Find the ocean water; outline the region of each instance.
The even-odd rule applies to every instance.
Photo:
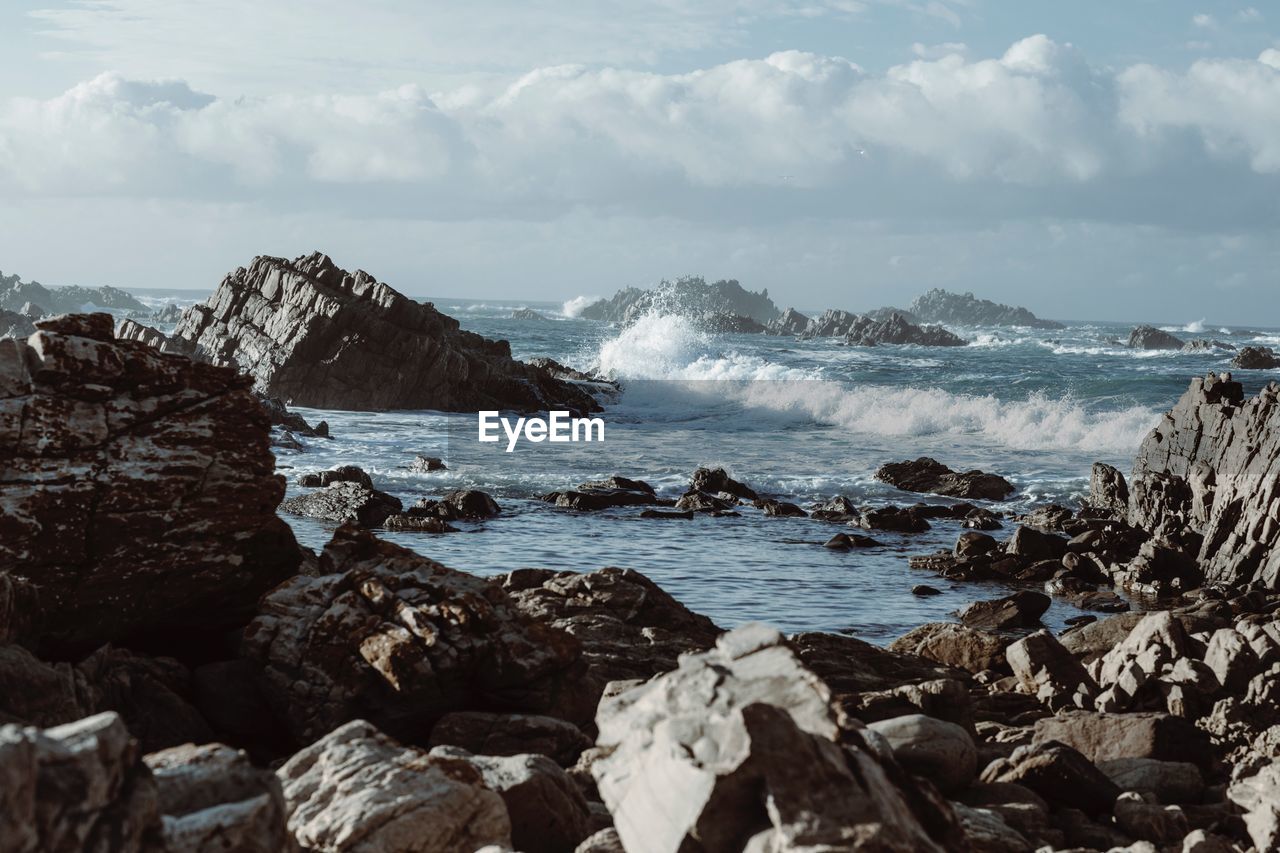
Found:
[[[615,474],[647,480],[670,498],[682,494],[695,467],[722,466],[756,490],[804,505],[839,494],[866,505],[951,501],[900,492],[872,478],[878,465],[929,455],[956,469],[978,468],[1008,477],[1019,491],[992,509],[1022,512],[1050,502],[1074,507],[1086,493],[1091,462],[1103,460],[1128,472],[1141,439],[1196,375],[1229,369],[1230,353],[1139,352],[1122,345],[1133,324],[1074,323],[1064,330],[951,327],[974,343],[962,348],[895,347],[849,348],[827,339],[705,334],[678,316],[649,316],[627,330],[574,317],[574,304],[439,300],[437,307],[480,335],[508,339],[517,358],[543,355],[620,380],[623,391],[606,401],[604,443],[571,445],[523,444],[511,453],[476,441],[476,416],[417,411],[358,413],[298,409],[309,421],[328,420],[334,438],[305,440],[305,452],[277,451],[279,466],[297,495],[296,474],[356,463],[406,504],[465,486],[490,492],[504,509],[500,518],[459,524],[457,534],[385,533],[386,537],[453,567],[486,575],[528,566],[583,571],[614,565],[642,570],[688,606],[727,626],[760,619],[790,630],[840,631],[883,643],[923,622],[948,619],[967,602],[1008,592],[1001,584],[950,583],[908,566],[908,556],[951,547],[962,530],[957,522],[938,520],[922,534],[871,533],[884,547],[839,553],[821,545],[845,526],[804,518],[769,518],[747,505],[738,518],[640,520],[638,507],[579,514],[537,500],[547,492]],[[1280,345],[1280,331],[1225,328],[1202,320],[1164,326],[1185,339],[1204,336],[1236,344]],[[319,550],[329,538],[331,526],[285,515],[303,544]],[[416,452],[445,457],[448,471],[415,474],[406,468]],[[1056,600],[1045,622],[1058,628],[1079,611]],[[1238,371],[1250,394],[1280,374]],[[533,307],[545,320],[512,320],[509,314],[518,307]],[[141,294],[150,301],[190,304],[190,295]],[[917,598],[909,590],[924,582],[944,594]]]

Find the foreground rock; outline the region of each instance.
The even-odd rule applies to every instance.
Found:
[[[366,719],[393,736],[412,743],[426,743],[432,725],[447,712],[462,710],[512,710],[538,713],[551,709],[568,719],[586,717],[594,697],[577,697],[579,645],[563,632],[520,616],[506,593],[486,580],[455,571],[348,525],[339,529],[321,557],[318,577],[297,576],[263,598],[260,615],[244,630],[244,654],[262,668],[267,699],[300,742],[307,742],[352,719]]]
[[[906,491],[936,494],[960,498],[998,501],[1003,500],[1015,491],[1015,487],[1002,477],[975,470],[961,473],[953,470],[931,458],[922,457],[912,462],[890,463],[880,466],[875,475],[877,479]]]
[[[288,828],[302,848],[320,853],[356,850],[432,853],[480,849],[492,844],[510,850],[511,824],[503,798],[485,785],[482,773],[463,759],[429,755],[421,750],[399,744],[365,721],[353,721],[339,728],[294,755],[278,772],[289,814]]]
[[[958,838],[959,828],[948,807],[934,805],[892,762],[886,763],[857,732],[841,733],[826,686],[802,666],[776,631],[749,625],[722,636],[713,651],[684,658],[676,670],[604,702],[597,716],[598,744],[609,751],[591,768],[624,847],[633,853],[671,853],[687,849],[752,849],[786,851],[823,847],[941,851]]]
[[[1148,350],[1180,350],[1184,348],[1185,342],[1173,335],[1160,329],[1147,325],[1137,327],[1131,331],[1127,344],[1129,348]]]
[[[243,625],[259,595],[293,573],[301,558],[291,530],[274,512],[285,490],[270,450],[267,417],[250,392],[248,380],[229,370],[161,354],[141,344],[116,341],[108,314],[65,316],[41,321],[30,341],[0,340],[0,522],[0,563],[39,586],[43,613],[42,633],[50,644],[85,649],[123,637],[166,632],[207,632]]]
[[[207,301],[187,310],[164,349],[188,350],[215,364],[232,366],[252,377],[256,390],[301,406],[347,410],[432,409],[449,411],[565,409],[582,413],[599,409],[591,396],[576,385],[555,379],[546,371],[511,359],[510,345],[461,330],[456,320],[435,310],[433,305],[415,302],[361,270],[351,274],[337,267],[327,256],[317,253],[292,260],[262,256],[227,276]]]

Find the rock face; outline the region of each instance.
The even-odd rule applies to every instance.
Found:
[[[1127,344],[1129,348],[1148,350],[1181,350],[1185,346],[1185,342],[1171,334],[1160,329],[1147,325],[1137,327],[1131,331]]]
[[[702,277],[686,276],[673,281],[664,280],[652,289],[625,288],[606,300],[600,300],[585,307],[580,314],[581,318],[629,325],[649,313],[676,315],[695,319],[713,315],[736,315],[750,319],[760,324],[767,324],[779,317],[780,312],[769,298],[767,289],[758,293],[747,291],[735,280],[724,280],[708,283]]]
[[[777,632],[760,626],[745,626],[721,637],[713,651],[683,658],[678,669],[603,702],[597,715],[598,745],[611,751],[593,764],[592,771],[624,847],[632,853],[670,853],[692,849],[716,850],[885,849],[941,851],[956,830],[955,817],[938,809],[929,818],[912,811],[923,806],[918,790],[897,768],[884,762],[860,735],[851,733],[844,745],[827,687],[802,666]]]
[[[505,593],[487,580],[455,571],[350,526],[340,527],[320,558],[319,577],[297,576],[263,598],[259,616],[244,630],[244,654],[263,668],[267,698],[301,743],[311,740],[350,720],[363,717],[402,741],[426,744],[431,725],[448,711],[509,709],[537,712],[552,708],[573,686],[579,645],[560,631],[521,617]]]
[[[1021,326],[1045,329],[1064,329],[1062,324],[1054,321],[1041,319],[1025,308],[1010,306],[975,297],[973,293],[958,294],[935,288],[928,291],[915,299],[909,307],[910,313],[921,322],[969,326]]]
[[[400,745],[365,721],[353,721],[335,730],[293,756],[278,772],[289,813],[289,828],[297,842],[307,850],[323,853],[357,850],[373,853],[450,853],[462,850],[474,851],[494,844],[510,850],[511,824],[501,796],[485,786],[481,772],[462,759],[430,755],[417,749]]]
[[[1002,477],[976,470],[961,473],[953,470],[931,458],[923,457],[913,461],[885,464],[878,469],[875,475],[877,479],[903,490],[920,493],[930,493],[961,498],[999,501],[1006,498],[1015,491],[1015,487]]]
[[[1241,349],[1231,363],[1232,367],[1239,369],[1260,370],[1268,370],[1280,368],[1280,357],[1270,347],[1260,347],[1246,346]]]
[[[968,342],[941,326],[933,325],[916,325],[908,321],[900,314],[894,313],[888,319],[878,320],[864,315],[859,317],[845,332],[845,343],[851,346],[874,346],[884,344],[928,346],[965,346]]]
[[[15,726],[0,726],[0,847],[7,851],[109,851],[113,853],[160,853],[163,849],[155,783],[139,759],[138,747],[117,715],[106,713],[43,731]]]
[[[811,322],[810,318],[792,308],[787,308],[778,318],[768,323],[766,329],[769,334],[784,335],[801,335]]]
[[[229,370],[159,353],[141,344],[116,341],[109,315],[69,315],[38,322],[39,331],[28,341],[0,340],[0,516],[0,565],[38,585],[44,614],[42,634],[51,644],[87,648],[125,636],[173,630],[204,631],[243,625],[259,595],[293,573],[301,558],[291,530],[274,514],[285,484],[274,472],[267,419],[244,378]]]
[[[253,377],[256,390],[300,406],[349,410],[432,409],[449,411],[565,409],[582,412],[599,409],[593,398],[576,386],[553,378],[547,371],[511,359],[510,345],[461,330],[454,319],[406,297],[362,271],[347,273],[321,253],[290,260],[263,256],[227,276],[206,303],[187,309],[164,349],[189,349],[214,364],[232,366]]]
[[[0,272],[0,309],[21,313],[26,305],[38,305],[45,311],[53,313],[76,313],[85,311],[87,306],[99,308],[146,312],[148,307],[126,292],[110,286],[91,288],[72,286],[48,288],[35,281],[24,282],[16,275],[5,276]]]
[[[1152,532],[1187,529],[1203,537],[1198,556],[1206,580],[1239,587],[1254,581],[1271,590],[1280,589],[1280,527],[1274,519],[1280,492],[1280,389],[1272,382],[1258,396],[1245,401],[1240,383],[1210,373],[1207,377],[1194,379],[1182,398],[1145,439],[1139,451],[1131,480],[1129,523]]]

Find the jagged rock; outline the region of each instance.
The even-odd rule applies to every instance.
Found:
[[[974,531],[960,534],[954,549],[955,556],[961,558],[983,555],[998,549],[998,542],[992,537],[986,534]]]
[[[1106,513],[1111,517],[1123,519],[1128,515],[1129,489],[1123,473],[1113,467],[1100,462],[1095,462],[1092,467],[1090,481],[1090,492],[1088,503],[1093,507]]]
[[[910,313],[923,322],[950,324],[966,326],[1020,326],[1045,329],[1064,329],[1062,324],[1054,321],[1041,319],[1025,308],[1005,305],[988,300],[976,298],[972,292],[961,294],[952,293],[942,289],[934,288],[916,298],[909,307]]]
[[[859,316],[844,330],[844,342],[851,346],[906,345],[950,347],[967,345],[967,341],[939,325],[915,325],[897,312],[884,319],[877,319],[864,315]]]
[[[409,470],[421,473],[431,472],[441,470],[448,470],[443,460],[438,457],[417,454],[409,466]]]
[[[600,300],[585,307],[580,314],[581,318],[630,325],[650,313],[696,318],[708,315],[738,315],[750,318],[760,323],[769,323],[779,316],[779,311],[769,298],[767,289],[757,293],[744,290],[736,280],[723,280],[708,284],[702,277],[686,276],[673,281],[664,280],[652,289],[625,288],[607,300]]]
[[[104,646],[76,665],[95,692],[94,712],[115,711],[122,717],[144,753],[188,742],[208,742],[215,738],[208,723],[194,706],[194,693],[189,671],[177,661],[169,658],[139,656],[124,649]]]
[[[720,495],[715,495],[690,489],[674,502],[674,506],[677,510],[690,512],[709,513],[714,515],[725,514],[732,514],[732,508],[739,504],[738,499],[727,493]]]
[[[0,726],[0,847],[7,851],[109,851],[113,853],[160,853],[163,849],[155,783],[139,759],[139,749],[117,714],[104,713],[43,731],[10,725]]]
[[[578,644],[560,631],[521,617],[513,603],[496,584],[448,568],[351,526],[340,527],[320,557],[319,577],[297,576],[264,596],[258,616],[244,631],[243,654],[263,668],[265,695],[299,741],[306,742],[351,719],[364,718],[401,740],[425,744],[431,726],[446,712],[461,710],[520,710],[538,713],[555,707],[570,719],[588,716],[590,708],[579,708],[571,694],[577,683]]]
[[[431,730],[430,746],[456,746],[477,754],[493,756],[507,756],[531,753],[547,756],[563,767],[572,766],[582,752],[592,746],[592,741],[576,726],[557,718],[535,715],[474,712],[457,712],[444,715]]]
[[[309,437],[317,437],[326,438],[330,437],[327,421],[321,421],[313,427],[299,414],[289,411],[285,405],[280,399],[259,394],[256,395],[269,415],[272,426],[281,427],[290,432]]]
[[[958,615],[962,623],[973,628],[995,631],[1039,626],[1042,615],[1048,610],[1051,600],[1047,595],[1036,591],[1023,590],[995,600],[974,602],[962,609]]]
[[[280,511],[341,524],[357,524],[363,527],[378,527],[391,515],[400,512],[403,506],[400,500],[389,494],[369,488],[358,482],[344,481],[334,481],[326,487],[287,499],[280,504]]]
[[[0,339],[7,338],[24,339],[34,333],[35,327],[29,317],[23,314],[7,310],[0,309]]]
[[[1109,714],[1084,711],[1067,711],[1035,722],[1035,743],[1053,742],[1067,743],[1093,761],[1100,762],[1129,758],[1143,758],[1194,763],[1203,770],[1212,767],[1213,755],[1208,736],[1186,720],[1159,712]]]
[[[446,521],[461,520],[475,521],[493,517],[501,513],[501,508],[493,498],[485,492],[477,490],[456,490],[445,495],[439,500],[421,499],[409,510],[409,514],[422,516],[433,515]]]
[[[931,493],[955,497],[988,500],[1004,500],[1015,490],[1013,485],[1001,477],[975,470],[961,473],[953,470],[931,458],[922,457],[912,462],[890,463],[882,466],[876,471],[875,478],[903,490],[921,493]]]
[[[144,761],[156,780],[165,843],[170,851],[235,851],[239,853],[290,853],[299,849],[287,826],[287,812],[280,782],[272,772],[254,767],[244,753],[221,744],[186,744],[146,755]]]
[[[1159,802],[1167,804],[1200,802],[1205,786],[1203,777],[1196,765],[1187,762],[1167,761],[1143,758],[1127,758],[1099,762],[1098,767],[1121,789],[1155,796]]]
[[[515,310],[511,313],[510,318],[516,320],[533,321],[546,320],[546,317],[532,309],[526,308],[520,308]]]
[[[1181,350],[1185,345],[1184,341],[1160,329],[1147,325],[1135,327],[1130,334],[1127,344],[1129,348],[1148,350]]]
[[[0,273],[0,309],[21,312],[26,305],[38,305],[55,314],[85,312],[87,307],[146,312],[146,306],[130,294],[115,287],[106,286],[95,288],[76,286],[46,287],[35,281],[24,282],[16,275],[5,276]]]
[[[923,796],[906,776],[879,757],[859,734],[848,732],[844,746],[827,687],[801,665],[776,631],[751,624],[720,637],[714,650],[681,659],[679,668],[603,703],[597,715],[598,744],[613,751],[595,762],[592,770],[621,840],[629,853],[673,853],[695,844],[706,850],[735,849],[789,851],[819,847],[855,847],[939,851],[959,834],[953,814],[942,805],[927,818],[913,809],[927,809]]]
[[[915,655],[974,673],[990,670],[1007,670],[1006,650],[1010,639],[955,623],[928,623],[912,630],[892,642],[888,647],[892,651]]]
[[[277,771],[288,808],[288,828],[302,848],[319,853],[337,853],[354,849],[376,853],[450,853],[477,850],[492,843],[511,850],[511,824],[501,795],[486,787],[481,773],[466,760],[434,755],[397,743],[363,720],[349,722],[297,753]]]
[[[757,493],[747,485],[734,479],[722,468],[709,469],[704,467],[699,467],[692,476],[689,490],[714,494],[727,493],[737,498],[749,501],[755,501],[758,497]]]
[[[813,518],[825,521],[844,522],[855,520],[860,511],[849,499],[843,496],[836,496],[828,500],[811,504],[810,511]]]
[[[1270,384],[1256,397],[1246,401],[1240,384],[1210,373],[1205,379],[1196,378],[1175,407],[1146,438],[1135,462],[1129,523],[1153,531],[1167,524],[1184,527],[1204,538],[1197,557],[1206,580],[1239,589],[1252,581],[1272,590],[1280,588],[1280,526],[1271,522],[1280,487],[1280,389]],[[1186,502],[1171,508],[1139,500],[1137,485],[1162,481],[1180,485]]]
[[[150,315],[150,319],[154,322],[173,324],[178,322],[182,316],[182,309],[177,305],[173,303],[168,303],[165,307],[154,312]]]
[[[591,684],[597,698],[607,682],[631,679],[644,679],[675,668],[679,655],[709,648],[721,631],[710,619],[687,609],[645,576],[633,570],[610,568],[582,574],[534,569],[520,569],[498,579],[516,609],[535,620],[567,632],[579,641],[589,671],[583,682]]]
[[[574,853],[626,853],[615,828],[609,827],[597,832],[585,840],[575,849]]]
[[[1092,707],[1092,700],[1099,690],[1097,685],[1082,665],[1047,631],[1041,630],[1011,644],[1005,652],[1009,664],[1024,689],[1054,711],[1069,707]]]
[[[1145,615],[1126,636],[1091,667],[1097,682],[1105,691],[1098,699],[1098,710],[1119,711],[1128,710],[1141,695],[1146,687],[1161,675],[1166,666],[1189,655],[1190,641],[1181,622],[1168,610]]]
[[[1083,754],[1069,746],[1058,742],[1046,741],[1018,747],[1008,759],[998,759],[982,771],[981,778],[983,782],[992,783],[1011,782],[1024,786],[1055,805],[1076,808],[1090,814],[1109,814],[1121,790]]]
[[[912,714],[869,723],[868,728],[888,741],[896,760],[908,771],[931,780],[945,795],[966,787],[977,774],[977,753],[971,736],[960,725],[921,714]]]
[[[100,697],[83,673],[67,662],[47,663],[36,658],[29,650],[17,645],[2,645],[0,649],[0,723],[15,723],[40,727],[49,727],[69,723],[90,715],[96,710]]]
[[[590,814],[586,800],[577,786],[561,767],[544,755],[525,754],[506,756],[474,755],[459,747],[441,746],[431,750],[431,757],[455,758],[468,762],[480,772],[486,787],[498,793],[505,803],[511,826],[512,849],[529,853],[557,853],[573,849],[589,835]]]
[[[1257,774],[1234,784],[1228,788],[1227,795],[1231,801],[1245,811],[1244,819],[1249,835],[1258,851],[1270,851],[1280,847],[1280,763],[1272,763]]]
[[[1263,663],[1245,637],[1233,628],[1223,628],[1213,632],[1204,654],[1203,661],[1213,672],[1219,684],[1230,693],[1243,694],[1251,680],[1263,670]]]
[[[1011,827],[998,812],[988,809],[974,808],[958,803],[952,803],[957,816],[960,820],[969,849],[986,853],[1031,853],[1036,848],[1020,833]]]
[[[1061,635],[1060,640],[1065,647],[1086,665],[1102,657],[1126,638],[1136,625],[1147,614],[1132,612],[1113,615],[1072,629]]]
[[[811,322],[810,318],[792,308],[787,308],[779,317],[766,323],[766,330],[769,334],[782,335],[802,335]]]
[[[1257,370],[1270,370],[1280,368],[1280,359],[1271,347],[1261,347],[1247,346],[1242,348],[1232,361],[1231,366],[1238,369]]]
[[[824,547],[836,550],[851,550],[857,548],[878,547],[882,544],[873,538],[859,535],[852,535],[844,533],[837,533],[824,543]]]
[[[307,473],[301,475],[296,479],[299,485],[312,488],[321,487],[327,487],[336,482],[347,482],[356,483],[369,490],[373,490],[373,483],[371,477],[360,467],[353,465],[343,465],[327,471]]]
[[[660,503],[653,487],[646,482],[618,476],[613,476],[603,481],[583,483],[575,490],[551,493],[541,496],[542,500],[560,507],[584,511],[591,511],[624,506],[645,505],[656,505]]]
[[[301,406],[352,410],[431,409],[450,411],[565,409],[582,413],[599,409],[592,396],[577,386],[554,378],[544,370],[513,360],[508,342],[490,340],[460,329],[457,321],[437,311],[431,304],[415,302],[364,272],[347,273],[321,253],[290,260],[263,256],[226,276],[207,302],[187,309],[172,336],[212,363],[235,367],[252,377],[257,390]]]
[[[86,650],[127,636],[164,633],[188,637],[242,625],[260,594],[293,573],[302,558],[290,528],[274,513],[285,484],[275,473],[266,416],[248,390],[248,382],[231,371],[157,353],[144,345],[115,341],[109,314],[64,316],[40,321],[30,341],[0,340],[0,514],[0,563],[40,587],[43,639],[50,646]]]

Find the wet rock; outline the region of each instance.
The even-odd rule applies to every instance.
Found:
[[[930,530],[929,522],[917,511],[909,508],[905,509],[894,506],[886,506],[877,508],[863,510],[857,515],[856,524],[864,529],[911,533]]]
[[[738,505],[738,499],[727,493],[716,495],[704,492],[689,490],[675,502],[674,506],[677,510],[716,514],[730,512],[732,508]]]
[[[591,768],[624,847],[633,853],[676,851],[695,843],[706,849],[764,849],[787,851],[818,845],[848,845],[853,838],[865,846],[937,851],[960,833],[950,809],[929,806],[911,781],[852,732],[841,746],[841,733],[826,686],[800,664],[778,633],[761,626],[745,626],[721,637],[713,651],[682,658],[679,668],[603,703],[597,715],[599,745],[613,749]],[[919,814],[929,808],[931,820]]]
[[[1231,366],[1238,369],[1259,370],[1270,370],[1280,368],[1280,358],[1271,347],[1263,347],[1247,346],[1240,349],[1239,353],[1232,359]]]
[[[258,391],[308,407],[353,410],[430,409],[450,411],[509,410],[526,412],[558,409],[585,412],[599,408],[589,394],[575,385],[553,378],[548,372],[512,359],[509,344],[461,330],[456,320],[436,311],[432,304],[413,301],[364,272],[347,273],[321,253],[290,260],[262,256],[228,275],[205,303],[188,308],[171,336],[213,363],[234,367],[251,376]]]
[[[419,499],[409,511],[413,515],[433,515],[447,521],[460,520],[476,521],[494,517],[501,513],[501,508],[493,498],[485,492],[477,490],[457,490],[444,495],[440,500]]]
[[[1128,513],[1129,492],[1127,482],[1122,472],[1112,466],[1096,461],[1092,466],[1090,480],[1089,505],[1105,513],[1111,517],[1123,519]]]
[[[369,488],[356,482],[336,481],[324,488],[290,498],[281,503],[279,510],[293,514],[341,524],[355,524],[368,528],[380,526],[394,513],[399,513],[403,507],[400,500],[389,494]]]
[[[509,597],[489,581],[450,569],[351,526],[340,527],[320,557],[320,577],[298,576],[264,596],[259,614],[244,631],[243,655],[263,668],[263,692],[299,742],[307,742],[352,719],[364,718],[393,736],[409,742],[425,743],[431,727],[446,712],[462,710],[518,710],[537,713],[568,703],[563,712],[572,718],[577,700],[567,698],[577,683],[578,644],[558,630],[522,617]]]
[[[787,308],[779,317],[766,324],[766,330],[769,334],[780,335],[801,335],[811,322],[810,318],[792,308]]]
[[[892,651],[915,655],[974,673],[990,670],[1007,670],[1006,651],[1010,639],[955,623],[928,623],[912,630],[892,642],[888,647]]]
[[[1005,650],[1008,663],[1024,689],[1054,711],[1071,707],[1091,707],[1094,696],[1098,693],[1098,687],[1083,666],[1047,631],[1041,630],[1012,644]]]
[[[835,550],[848,550],[873,547],[880,547],[881,543],[873,538],[859,535],[852,535],[839,532],[824,543],[824,547]]]
[[[913,595],[925,597],[930,596],[940,595],[941,591],[933,587],[926,585],[917,585],[912,587],[911,591]]]
[[[513,311],[509,319],[530,321],[531,320],[543,320],[547,319],[543,315],[532,309],[526,308],[520,308]]]
[[[492,843],[511,850],[511,825],[503,798],[485,785],[481,772],[465,760],[433,755],[395,742],[367,722],[356,720],[336,729],[294,755],[278,771],[289,813],[288,827],[301,847],[319,853],[336,853],[354,848],[380,853],[407,850],[435,853],[479,849]]]
[[[892,313],[887,319],[877,319],[864,315],[859,316],[849,325],[844,333],[845,343],[851,346],[904,345],[952,347],[967,345],[967,341],[939,325],[916,325],[898,313]]]
[[[282,400],[255,393],[269,417],[272,426],[280,427],[289,432],[309,437],[329,438],[329,428],[327,422],[321,421],[313,427],[299,414],[289,411]]]
[[[1049,608],[1051,601],[1049,597],[1039,592],[1024,590],[995,600],[975,602],[962,609],[959,614],[960,621],[970,627],[993,631],[1040,626],[1040,618]]]
[[[1015,491],[1013,485],[1000,476],[979,471],[957,472],[931,458],[922,457],[914,461],[887,464],[880,467],[875,474],[875,478],[905,491],[930,493],[962,498],[1002,501]]]
[[[1011,782],[1024,786],[1055,805],[1077,808],[1091,815],[1109,814],[1120,792],[1119,788],[1078,751],[1064,744],[1049,741],[1018,747],[1010,758],[997,760],[982,771],[981,778],[983,782],[992,783]]]
[[[592,742],[577,726],[553,717],[519,714],[498,714],[479,712],[456,712],[444,715],[431,731],[430,745],[434,747],[443,745],[460,747],[472,753],[491,756],[508,756],[532,753],[549,757],[562,767],[572,766],[582,752],[592,746]]]
[[[456,532],[458,529],[442,519],[433,515],[412,515],[405,513],[397,513],[387,517],[382,525],[389,531],[418,532],[437,534]]]
[[[810,509],[812,517],[825,521],[842,522],[854,521],[861,511],[845,496],[836,496],[828,500],[813,504]]]
[[[556,853],[573,849],[589,835],[589,812],[587,802],[575,784],[560,766],[545,756],[528,754],[509,756],[474,755],[458,747],[442,746],[432,750],[430,756],[453,758],[465,761],[481,772],[485,786],[499,794],[506,806],[511,826],[512,849],[532,853]]]
[[[647,509],[640,513],[639,517],[643,519],[689,520],[694,519],[694,512],[691,510],[681,511],[677,510],[673,511]]]
[[[358,484],[369,490],[373,490],[373,482],[369,475],[360,467],[353,465],[345,465],[326,471],[302,474],[296,479],[299,485],[312,488],[325,487],[337,482],[349,482]]]
[[[755,501],[758,497],[757,493],[747,485],[731,478],[723,468],[708,469],[700,467],[694,473],[691,479],[690,490],[714,494],[727,493],[742,500]]]
[[[582,511],[590,511],[623,506],[642,505],[655,505],[661,503],[652,486],[642,481],[615,476],[603,481],[584,483],[575,490],[555,492],[542,496],[541,500],[551,503],[559,507],[569,508]]]
[[[418,473],[424,473],[444,470],[448,470],[444,461],[438,457],[416,454],[409,466],[409,470]]]
[[[139,759],[139,749],[117,714],[106,713],[45,730],[7,725],[0,727],[0,841],[8,851],[62,851],[101,850],[116,853],[154,853],[163,849],[155,783]]]
[[[285,489],[269,447],[268,419],[249,392],[248,382],[231,371],[160,354],[144,345],[115,340],[109,314],[63,316],[42,320],[29,341],[0,340],[0,471],[6,486],[0,491],[0,562],[40,587],[43,643],[78,652],[127,636],[165,634],[186,639],[243,625],[260,594],[293,573],[302,558],[292,533],[274,511]]]
[[[960,535],[954,549],[955,556],[962,558],[976,556],[989,553],[997,549],[999,544],[994,538],[986,534],[978,532],[967,532]]]
[[[254,767],[244,753],[220,744],[195,745],[187,744],[146,755],[144,760],[156,780],[165,844],[172,851],[236,851],[240,853],[290,853],[299,849],[286,825],[287,813],[280,782],[272,772]]]
[[[1060,559],[1066,552],[1067,540],[1059,536],[1043,532],[1032,527],[1023,525],[1018,527],[1004,547],[1007,553],[1033,560]]]
[[[870,723],[867,727],[888,741],[896,760],[908,771],[931,780],[945,795],[967,787],[977,774],[977,754],[971,735],[958,725],[921,714],[912,714]]]
[[[772,517],[807,517],[808,513],[796,504],[770,499],[758,499],[752,503],[757,508],[762,509],[767,516]]]
[[[1131,331],[1127,344],[1129,348],[1148,350],[1180,350],[1185,346],[1185,342],[1178,338],[1160,329],[1147,325],[1137,327]]]

